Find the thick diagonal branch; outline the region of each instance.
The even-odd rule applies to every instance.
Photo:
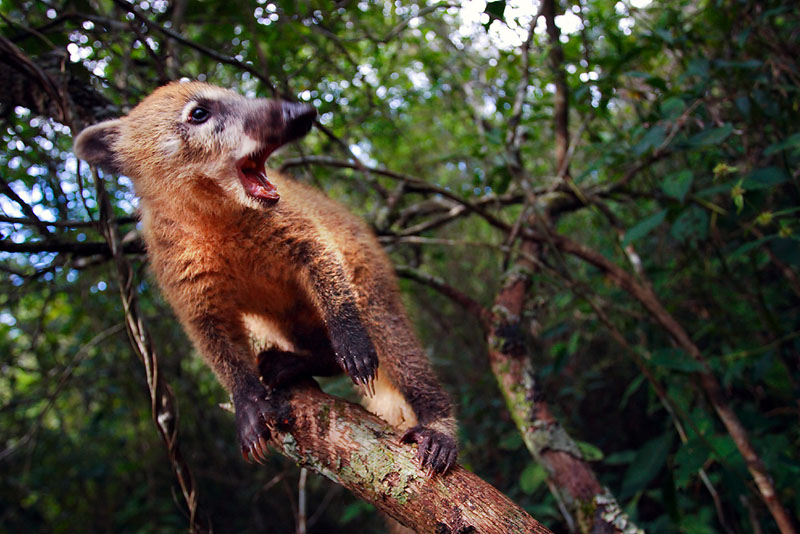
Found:
[[[456,465],[444,475],[430,477],[421,469],[415,457],[415,447],[400,443],[399,438],[391,426],[359,406],[326,394],[312,384],[298,386],[289,392],[290,422],[288,429],[271,427],[270,444],[282,454],[336,482],[406,526],[420,532],[454,533],[478,532],[482,534],[546,533],[551,532],[496,489],[472,473]]]

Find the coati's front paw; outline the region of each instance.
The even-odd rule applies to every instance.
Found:
[[[257,462],[261,463],[268,454],[268,441],[271,436],[270,428],[284,428],[290,426],[292,419],[288,403],[281,400],[278,392],[268,392],[262,384],[254,377],[249,377],[245,384],[241,385],[233,395],[237,431],[243,457],[247,462],[251,461],[250,457]]]
[[[456,463],[458,452],[457,442],[454,438],[436,430],[417,425],[407,430],[401,438],[402,443],[418,443],[417,458],[420,462],[422,467],[427,469],[430,473],[444,473]]]
[[[375,394],[373,382],[376,376],[378,365],[378,357],[373,344],[366,331],[358,321],[348,321],[337,324],[331,324],[331,344],[335,354],[337,362],[356,385],[360,387],[366,395],[371,396]]]

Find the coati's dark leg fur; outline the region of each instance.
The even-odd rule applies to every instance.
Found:
[[[302,240],[294,237],[283,238],[281,244],[291,261],[303,267],[300,271],[301,278],[310,291],[326,327],[329,344],[342,370],[352,379],[355,384],[367,391],[371,389],[378,365],[378,358],[372,341],[363,323],[356,304],[356,298],[342,266],[333,254],[324,250],[320,245],[323,239],[309,231],[313,239]],[[288,233],[278,230],[277,234]]]
[[[326,355],[320,352],[313,352],[309,354],[290,352],[273,348],[262,351],[257,357],[259,373],[259,378],[264,385],[271,389],[283,388],[306,378],[314,376],[335,376],[343,371],[333,357],[333,353]]]
[[[193,314],[182,317],[187,330],[200,352],[209,360],[209,364],[216,372],[220,381],[230,392],[234,403],[237,432],[243,457],[248,461],[250,456],[258,462],[268,455],[267,442],[270,436],[269,427],[285,428],[292,423],[290,406],[279,392],[269,392],[260,382],[254,365],[247,334],[241,319],[214,307],[196,307],[192,309]],[[203,289],[201,284],[188,282],[183,285],[183,295],[198,302],[210,302],[214,299],[200,300],[192,293],[209,292],[208,288]],[[215,277],[211,272],[198,279]],[[219,296],[221,303],[226,301],[225,296]]]

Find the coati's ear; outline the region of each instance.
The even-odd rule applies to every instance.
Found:
[[[74,139],[74,151],[77,157],[108,172],[119,174],[124,172],[123,168],[116,155],[114,145],[121,133],[122,119],[113,119],[96,124],[85,129]]]

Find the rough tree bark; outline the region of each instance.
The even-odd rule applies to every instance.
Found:
[[[505,277],[505,281],[494,303],[488,337],[490,363],[513,419],[520,432],[526,446],[536,461],[545,468],[557,497],[565,506],[570,517],[575,519],[580,532],[624,533],[629,534],[641,532],[622,510],[609,490],[600,484],[590,465],[584,459],[576,443],[553,415],[541,392],[520,325],[531,282],[531,274],[536,267],[531,260],[538,253],[537,246],[525,242],[522,254]]]
[[[355,404],[328,395],[311,383],[291,389],[286,400],[290,408],[289,425],[270,426],[271,435],[270,444],[282,454],[336,482],[406,526],[419,532],[454,533],[477,532],[483,534],[545,533],[551,532],[496,489],[458,465],[442,476],[428,477],[415,459],[416,447],[399,443],[399,437],[390,425]]]

